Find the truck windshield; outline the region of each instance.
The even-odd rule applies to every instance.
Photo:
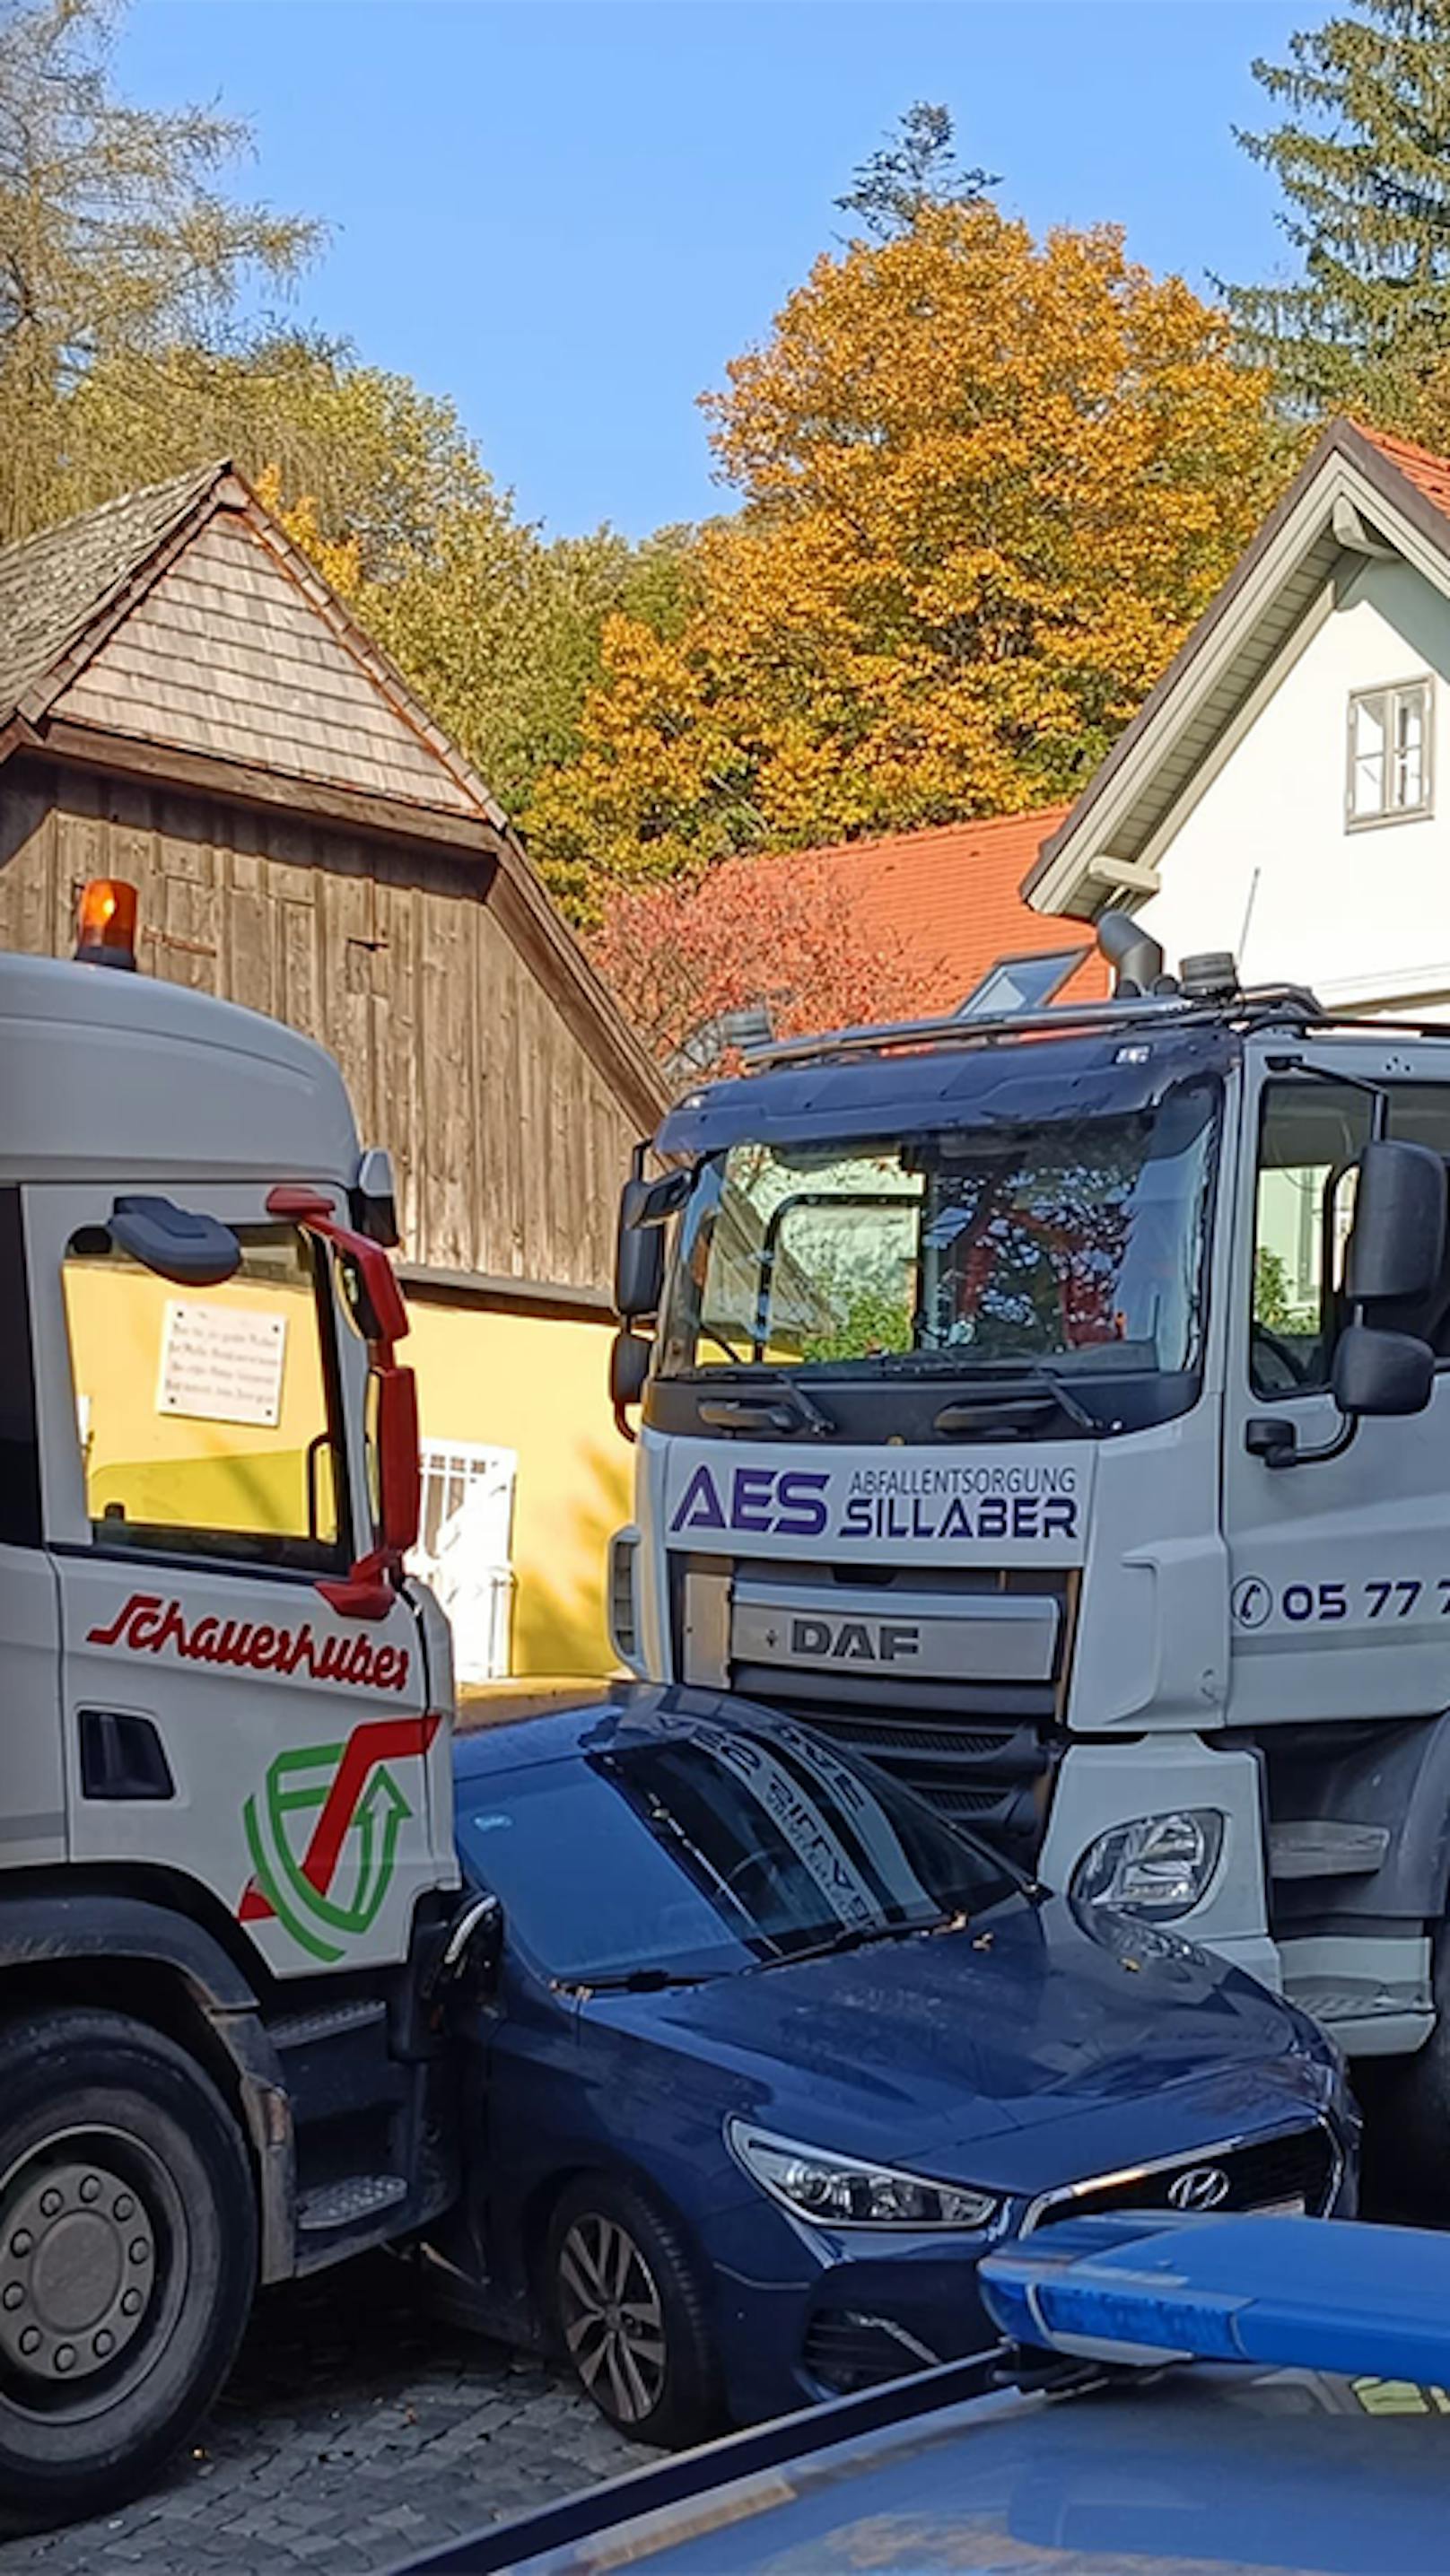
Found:
[[[1125,1114],[799,1147],[743,1142],[704,1162],[683,1220],[661,1340],[661,1375],[734,1367],[855,1375],[1012,1365],[1183,1371],[1198,1363],[1209,1188],[1217,1123],[1218,1083],[1200,1078],[1176,1085],[1154,1104]]]

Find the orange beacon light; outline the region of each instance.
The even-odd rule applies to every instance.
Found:
[[[81,890],[77,908],[77,934],[75,955],[77,962],[135,971],[136,965],[137,890],[133,885],[121,880],[102,878],[88,881]]]

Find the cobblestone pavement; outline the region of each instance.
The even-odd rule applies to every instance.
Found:
[[[0,2546],[0,2576],[194,2576],[291,2576],[294,2570],[334,2576],[386,2568],[411,2551],[599,2482],[658,2456],[617,2436],[561,2374],[427,2318],[402,2267],[383,2257],[369,2257],[263,2298],[234,2376],[193,2448],[148,2496],[103,2520]]]

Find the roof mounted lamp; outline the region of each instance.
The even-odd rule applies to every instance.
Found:
[[[1238,995],[1240,988],[1237,964],[1232,952],[1199,952],[1182,960],[1179,971],[1179,986],[1184,998],[1197,1002],[1229,1003]]]
[[[137,966],[136,941],[138,901],[136,887],[122,880],[103,878],[88,881],[81,889],[77,907],[76,962],[135,972]]]
[[[1095,926],[1098,949],[1114,970],[1114,998],[1131,1001],[1174,988],[1165,977],[1165,960],[1163,947],[1126,912],[1109,910],[1100,915]]]

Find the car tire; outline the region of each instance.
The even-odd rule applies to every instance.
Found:
[[[144,2488],[202,2418],[232,2366],[250,2308],[257,2272],[257,2218],[252,2174],[239,2127],[210,2079],[182,2047],[138,2020],[119,2014],[64,2008],[6,2026],[0,2035],[5,2081],[0,2113],[0,2518],[31,2529],[92,2516]]]
[[[710,2437],[724,2422],[721,2374],[698,2272],[675,2221],[632,2186],[602,2175],[580,2179],[563,2193],[550,2224],[546,2256],[549,2306],[565,2355],[585,2392],[615,2429],[638,2441],[678,2449]]]

